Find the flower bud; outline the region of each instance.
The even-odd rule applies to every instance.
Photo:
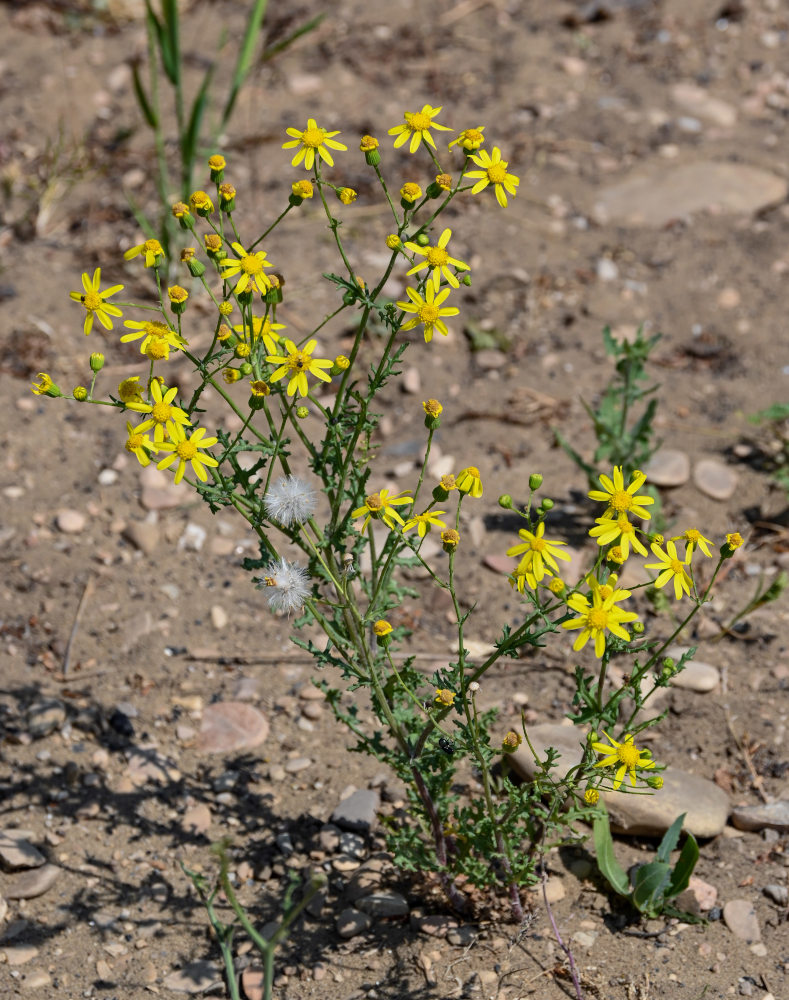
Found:
[[[638,635],[643,634],[645,630],[645,625],[641,622],[636,620],[632,622],[630,626],[634,634]]]
[[[411,182],[406,182],[400,190],[401,200],[401,206],[405,209],[412,208],[414,203],[422,196],[422,191],[418,184]]]
[[[648,786],[656,790],[660,790],[663,786],[664,782],[662,775],[658,774],[651,774],[647,776],[646,781]]]
[[[206,192],[198,190],[193,192],[190,196],[189,205],[194,212],[202,217],[207,217],[212,214],[214,210],[214,206],[210,197]]]
[[[253,373],[253,368],[252,364],[248,362],[243,362],[239,367],[240,372],[242,376],[247,377]]]
[[[223,380],[228,384],[232,384],[241,380],[242,374],[240,370],[232,368],[225,368],[222,374]]]
[[[64,395],[58,386],[54,383],[49,375],[45,373],[39,373],[37,377],[40,380],[38,384],[34,383],[31,388],[33,393],[37,395],[46,395],[52,398],[58,398]]]
[[[425,412],[425,425],[428,430],[436,430],[440,425],[440,417],[443,407],[439,401],[433,398],[423,401],[422,405]]]
[[[417,245],[421,247],[427,247],[430,243],[430,237],[425,233],[421,233],[417,235],[414,241]]]
[[[178,202],[173,204],[171,210],[173,215],[178,221],[182,229],[187,230],[192,230],[194,226],[194,219],[187,204],[183,202]]]
[[[94,373],[98,373],[104,367],[105,361],[105,356],[99,352],[92,352],[89,359],[90,368]]]
[[[512,509],[513,505],[513,501],[511,495],[507,494],[502,494],[498,499],[498,505],[502,508],[507,510]]]
[[[307,406],[303,405],[297,407],[295,412],[298,419],[306,419],[309,415],[309,410]]]
[[[187,290],[180,286],[176,285],[167,288],[168,296],[170,300],[172,312],[179,316],[184,312],[189,295]]]
[[[396,250],[402,247],[402,241],[400,237],[396,234],[391,234],[386,237],[385,242],[386,246],[391,250]]]
[[[365,155],[365,159],[367,164],[374,167],[379,165],[381,158],[378,149],[379,143],[377,139],[369,135],[364,135],[361,140],[360,145],[360,149]]]
[[[82,402],[88,400],[88,391],[86,387],[82,386],[76,386],[72,393],[74,400]]]
[[[731,558],[736,550],[741,547],[743,543],[743,537],[737,532],[726,534],[726,542],[721,548],[720,552],[723,559]]]
[[[373,628],[373,632],[377,637],[379,645],[384,647],[388,645],[390,641],[390,636],[393,631],[391,624],[382,618],[374,623]]]
[[[283,293],[282,289],[285,283],[284,277],[280,274],[274,274],[268,276],[271,284],[264,297],[264,301],[270,305],[277,305],[283,302]]]
[[[223,183],[219,185],[218,190],[220,201],[220,210],[231,214],[235,209],[235,204],[236,190],[234,186],[228,183]]]
[[[529,487],[531,491],[535,491],[539,489],[542,484],[543,480],[543,476],[538,473],[532,473],[529,478]]]
[[[225,158],[219,154],[213,154],[208,160],[211,181],[215,183],[220,183],[223,179],[226,162]]]
[[[344,187],[337,190],[336,194],[341,203],[346,206],[352,204],[357,198],[357,192],[351,188]]]
[[[447,529],[441,533],[442,546],[445,552],[450,553],[455,551],[460,541],[460,534],[454,529]]]
[[[597,804],[599,800],[599,793],[596,789],[592,788],[587,788],[584,793],[584,799],[587,805],[593,806]]]
[[[471,287],[472,283],[472,278],[470,273],[466,272],[460,280],[460,283],[467,287]]]
[[[350,366],[350,361],[345,355],[338,355],[334,360],[330,373],[333,377],[339,375],[346,371]]]
[[[221,238],[218,234],[212,233],[204,234],[204,243],[208,256],[216,262],[223,260],[227,256],[227,252],[223,249],[223,243]]]
[[[522,742],[522,736],[513,730],[509,730],[502,741],[502,751],[505,753],[512,753],[516,751]]]

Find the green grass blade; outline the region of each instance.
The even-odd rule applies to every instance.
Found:
[[[164,36],[167,48],[169,64],[168,77],[176,89],[180,88],[181,74],[181,64],[179,18],[177,0],[161,0],[164,23]]]
[[[165,28],[162,22],[155,13],[150,0],[145,0],[146,12],[147,21],[154,34],[165,74],[174,84],[172,57],[170,46]]]
[[[268,0],[256,0],[249,17],[236,64],[226,104],[222,114],[220,131],[224,129],[231,116],[238,94],[251,68],[255,49],[260,35],[262,23],[267,9]]]
[[[191,191],[191,181],[194,163],[197,157],[200,131],[206,107],[210,85],[213,77],[215,67],[213,63],[206,72],[199,90],[194,100],[188,122],[181,139],[182,187],[182,195],[186,201]]]
[[[139,73],[139,68],[136,63],[132,63],[132,71],[133,87],[139,106],[148,125],[154,130],[158,128],[158,118],[144,90]]]
[[[262,61],[267,62],[286,49],[299,38],[316,29],[327,15],[325,13],[321,13],[303,24],[279,41],[264,49],[262,56]]]

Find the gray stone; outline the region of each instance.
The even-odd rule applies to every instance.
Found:
[[[147,510],[162,510],[174,508],[188,501],[189,494],[181,485],[175,486],[172,476],[168,476],[151,464],[144,468],[140,469],[139,476],[141,487],[141,504]]]
[[[157,551],[161,542],[160,526],[156,521],[131,521],[123,528],[122,537],[139,551],[148,556],[154,555]]]
[[[358,909],[376,918],[402,917],[409,914],[409,905],[406,899],[398,892],[387,890],[380,890],[359,898],[357,902]]]
[[[59,531],[66,534],[78,534],[82,532],[86,525],[86,516],[77,510],[66,509],[58,512],[55,519],[55,524]]]
[[[411,914],[411,924],[413,928],[419,932],[432,937],[445,937],[453,931],[460,929],[456,918],[443,914],[435,914],[423,915]]]
[[[776,884],[769,884],[764,887],[763,892],[769,899],[781,907],[786,907],[789,903],[789,890],[786,885]]]
[[[663,164],[644,171],[639,171],[627,178],[606,188],[599,195],[593,212],[599,222],[612,221],[635,227],[648,226],[661,227],[674,219],[705,210],[716,210],[722,213],[752,213],[784,201],[787,195],[787,182],[774,174],[745,164],[708,161],[680,164],[670,169]]]
[[[554,747],[559,753],[558,768],[552,773],[557,777],[564,777],[569,769],[579,763],[583,755],[584,737],[580,730],[573,726],[562,726],[557,724],[548,723],[535,726],[529,730],[529,738],[538,756],[544,760],[547,747]],[[538,769],[528,747],[525,742],[513,753],[508,755],[508,759],[520,774],[530,780],[533,779]]]
[[[726,501],[733,496],[737,488],[738,478],[736,472],[723,463],[714,459],[703,459],[696,464],[694,471],[694,483],[701,492],[713,499],[720,501]]]
[[[49,735],[62,727],[66,721],[67,716],[65,704],[54,698],[42,698],[32,704],[27,713],[27,728],[32,738],[39,739]]]
[[[745,831],[757,831],[768,829],[784,833],[789,832],[789,800],[783,799],[768,803],[762,803],[750,806],[738,806],[733,809],[731,815],[731,822],[737,829]]]
[[[368,931],[372,924],[372,919],[369,915],[354,908],[349,908],[343,910],[337,918],[336,925],[337,931],[340,937],[347,939]]]
[[[39,867],[46,863],[46,858],[31,844],[27,838],[32,835],[29,831],[12,829],[0,831],[0,862],[7,871]]]
[[[676,449],[662,448],[655,452],[643,470],[647,476],[648,482],[660,487],[675,487],[680,486],[687,482],[690,477],[691,469],[690,459],[686,453]]]
[[[447,941],[451,944],[458,947],[466,947],[475,941],[479,933],[478,927],[471,925],[463,925],[449,931],[446,935]]]
[[[34,959],[39,952],[37,947],[30,945],[22,944],[4,947],[0,954],[4,954],[6,963],[13,966],[20,966]]]
[[[267,719],[255,708],[242,702],[227,701],[210,704],[204,711],[201,728],[197,742],[198,749],[210,753],[226,753],[255,747],[266,741],[269,730]]]
[[[742,899],[735,899],[726,903],[723,908],[723,918],[730,931],[738,938],[747,942],[757,942],[761,940],[761,932],[757,916],[753,905],[750,901]]]
[[[731,128],[736,124],[737,118],[736,108],[722,100],[711,95],[703,88],[688,82],[681,82],[674,85],[671,90],[672,97],[677,104],[685,110],[704,119],[710,123],[723,128]]]
[[[380,803],[379,791],[375,789],[359,789],[341,801],[331,814],[331,822],[343,829],[361,833],[369,832],[376,819],[376,812]]]
[[[177,992],[192,994],[202,993],[214,986],[221,983],[222,978],[217,967],[213,963],[203,960],[187,964],[181,969],[173,972],[166,976],[163,984],[165,988]]]
[[[60,867],[50,864],[46,864],[40,867],[18,874],[5,881],[3,888],[4,895],[9,899],[25,899],[34,898],[43,894],[52,887],[61,871]]]

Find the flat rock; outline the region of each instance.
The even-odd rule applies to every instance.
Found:
[[[736,472],[723,463],[715,459],[703,459],[696,464],[693,476],[695,484],[700,491],[711,498],[720,501],[725,501],[732,497],[737,487],[738,479]]]
[[[689,82],[681,82],[674,85],[671,90],[672,99],[686,111],[722,128],[731,128],[737,123],[737,111],[735,107],[719,98],[714,97],[705,89]]]
[[[640,169],[629,177],[604,189],[599,195],[593,213],[600,223],[612,221],[635,227],[645,226],[662,227],[674,219],[705,210],[727,213],[754,213],[769,206],[783,202],[787,195],[787,182],[776,175],[746,164],[709,161],[698,161],[669,168],[664,164],[644,171]]]
[[[87,522],[85,515],[78,511],[70,509],[64,509],[57,513],[55,519],[55,525],[60,532],[67,534],[79,534],[84,530]]]
[[[8,911],[8,906],[7,902],[4,897],[0,896],[0,928],[5,921]]]
[[[264,988],[265,974],[263,969],[258,966],[249,966],[242,972],[241,979],[241,983],[245,997],[249,1000],[263,1000],[264,996]]]
[[[42,989],[44,987],[50,986],[52,982],[50,975],[45,970],[39,969],[29,970],[22,983],[22,988],[27,991],[28,990]]]
[[[40,867],[45,864],[46,858],[26,838],[31,835],[29,831],[11,829],[0,831],[0,862],[7,871]]]
[[[376,813],[380,803],[380,797],[377,789],[361,789],[354,792],[341,801],[333,811],[330,822],[343,829],[364,834],[370,830],[376,819]]]
[[[61,872],[60,867],[50,864],[46,864],[40,867],[16,875],[4,881],[3,890],[4,896],[9,899],[26,899],[38,897],[50,889]]]
[[[789,800],[783,799],[768,803],[762,803],[750,806],[736,806],[731,813],[731,822],[737,829],[745,831],[760,831],[764,829],[771,829],[783,833],[789,832]]]
[[[213,963],[203,960],[187,964],[181,969],[172,972],[166,976],[163,983],[166,989],[187,994],[196,994],[204,992],[216,984],[221,983],[222,978],[217,967]]]
[[[369,930],[372,924],[372,919],[369,915],[354,908],[349,907],[343,910],[337,918],[336,927],[339,936],[347,939]]]
[[[729,811],[729,801],[726,793],[710,780],[669,766],[662,774],[664,781],[663,789],[653,794],[634,794],[621,791],[603,791],[602,796],[610,815],[612,828],[615,832],[632,835],[662,835],[681,812],[687,813],[683,829],[697,837],[707,838],[719,835],[725,826]],[[552,745],[559,753],[555,775],[562,778],[571,767],[578,763],[582,755],[582,735],[575,727],[545,724],[531,728],[528,734],[538,755],[543,758],[548,747]],[[536,769],[531,753],[524,743],[508,758],[519,773],[528,779],[533,779]]]
[[[122,530],[122,537],[126,540],[137,550],[148,556],[155,554],[161,544],[161,533],[159,523],[146,521],[131,521]]]
[[[723,918],[730,931],[738,938],[747,942],[757,942],[761,940],[761,932],[754,906],[749,900],[735,899],[726,903],[723,908]]]
[[[716,905],[718,895],[716,887],[694,875],[689,879],[688,891],[692,892],[696,900],[700,912],[706,912],[712,909]]]
[[[776,884],[769,884],[763,887],[763,894],[780,907],[786,907],[789,903],[789,889],[786,885]]]
[[[294,774],[308,769],[312,766],[312,762],[311,758],[305,757],[299,757],[288,760],[283,769],[287,773]]]
[[[197,747],[204,752],[213,753],[226,753],[256,747],[265,741],[268,735],[269,727],[267,720],[257,709],[246,703],[234,701],[213,703],[205,708],[200,732],[197,741]]]
[[[662,448],[656,451],[645,466],[644,471],[647,477],[647,481],[657,486],[667,488],[681,486],[689,480],[691,472],[691,465],[689,457],[685,452],[676,449]]]
[[[549,904],[556,903],[564,899],[566,892],[563,882],[558,878],[553,877],[547,880],[543,888],[543,892]]]
[[[409,912],[409,905],[404,896],[397,892],[388,890],[382,890],[373,892],[358,899],[357,908],[373,917],[380,918],[400,917],[407,916]]]
[[[18,945],[12,945],[3,947],[0,953],[5,955],[5,959],[8,964],[12,966],[20,966],[36,958],[39,953],[38,948],[31,945],[20,944]]]

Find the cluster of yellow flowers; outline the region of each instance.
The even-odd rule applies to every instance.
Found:
[[[653,585],[660,589],[672,580],[676,600],[696,592],[690,570],[693,554],[697,550],[712,558],[711,541],[693,527],[667,541],[659,533],[650,536],[630,521],[630,515],[641,520],[650,519],[648,507],[654,503],[654,497],[637,494],[647,479],[643,472],[634,470],[626,487],[621,467],[615,467],[611,476],[600,476],[601,490],[593,490],[587,495],[592,499],[606,504],[606,509],[589,533],[601,547],[608,546],[607,561],[620,567],[629,557],[631,549],[644,556],[649,555],[638,535],[646,538],[657,561],[645,563],[645,568],[659,571]],[[589,596],[575,592],[564,597],[567,587],[558,575],[558,558],[569,562],[570,556],[561,548],[567,543],[544,539],[544,522],[540,521],[534,532],[524,529],[518,531],[523,542],[507,550],[507,556],[523,556],[512,577],[513,584],[522,594],[526,586],[534,590],[548,576],[548,588],[579,616],[561,623],[563,628],[580,631],[573,648],[578,652],[591,638],[594,642],[595,654],[600,659],[606,650],[606,631],[628,642],[632,636],[623,625],[636,620],[637,614],[622,609],[619,604],[631,596],[631,591],[618,587],[618,576],[612,573],[604,584],[591,575],[585,579],[590,589]],[[733,533],[726,536],[726,545],[731,552],[743,543],[739,534]],[[677,550],[677,542],[684,543],[684,554],[681,559]]]

